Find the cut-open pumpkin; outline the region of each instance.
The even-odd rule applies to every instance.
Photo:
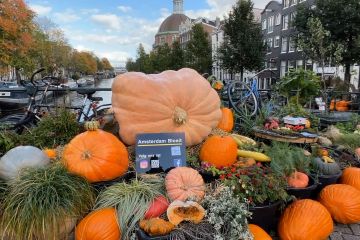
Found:
[[[205,216],[205,209],[199,204],[195,202],[191,201],[182,202],[182,201],[177,200],[170,204],[170,205],[167,210],[167,216],[169,220],[172,224],[177,225],[184,221],[189,221],[194,223],[197,224],[201,222]]]

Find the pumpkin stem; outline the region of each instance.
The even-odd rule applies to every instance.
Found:
[[[85,122],[85,129],[88,131],[95,131],[100,127],[100,123],[97,121],[89,121]]]
[[[82,155],[82,159],[85,160],[87,160],[91,158],[91,154],[90,151],[85,151]]]
[[[187,114],[185,110],[179,107],[175,107],[174,113],[173,116],[173,120],[175,124],[179,126],[185,124],[187,121]]]

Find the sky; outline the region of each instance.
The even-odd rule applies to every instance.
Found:
[[[91,51],[100,57],[107,57],[114,66],[123,66],[128,58],[135,58],[138,45],[142,43],[147,51],[151,50],[155,35],[162,21],[172,13],[172,0],[26,0],[31,9],[40,17],[47,17],[59,27],[63,30],[67,39],[72,46],[80,51]],[[194,18],[202,16],[210,19],[214,19],[218,16],[222,18],[229,11],[236,0],[184,0],[184,9],[187,16]],[[256,8],[264,8],[268,1],[266,0],[253,0],[254,4]]]

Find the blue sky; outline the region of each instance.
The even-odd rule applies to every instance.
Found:
[[[162,21],[172,13],[172,0],[25,0],[40,17],[48,17],[64,31],[66,37],[72,46],[79,50],[83,50],[92,51],[100,57],[106,57],[111,61],[114,66],[119,66],[124,65],[127,58],[136,56],[136,49],[141,42],[149,52],[153,43],[155,35]],[[195,18],[201,16],[213,19],[217,16],[222,17],[229,11],[236,0],[185,0],[184,5],[185,13],[190,17]],[[255,7],[263,9],[268,1],[260,0],[254,0]]]

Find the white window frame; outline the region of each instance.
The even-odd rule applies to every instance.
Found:
[[[281,53],[287,53],[288,49],[288,38],[286,37],[282,37],[281,42]],[[286,46],[285,47],[287,49],[284,50],[284,42],[286,42]],[[284,41],[285,40],[287,41]]]
[[[281,15],[279,12],[275,17],[275,26],[281,25]]]
[[[289,0],[284,0],[284,8],[283,6],[284,9],[289,7]]]
[[[274,16],[272,16],[268,18],[268,33],[272,33],[274,29]]]
[[[293,37],[290,37],[288,42],[289,48],[289,53],[295,52],[296,48],[295,43]]]
[[[286,67],[287,62],[285,61],[281,61],[280,70],[280,77],[284,77],[286,75],[287,71],[287,65]]]
[[[278,48],[280,45],[281,41],[280,36],[275,36],[274,41],[274,48]]]
[[[303,60],[297,60],[296,63],[296,69],[304,68],[304,64]]]
[[[282,18],[282,30],[288,30],[289,24],[289,15],[283,15]]]
[[[267,41],[267,52],[268,54],[272,52],[273,42],[273,38],[271,37],[272,38],[268,38]]]
[[[288,66],[287,67],[289,73],[291,69],[296,69],[296,61],[294,60],[288,60]],[[295,63],[293,67],[291,68],[290,69],[291,64],[290,63],[295,61]]]
[[[297,0],[290,0],[289,2],[289,6],[293,6],[297,4]]]
[[[267,19],[264,19],[262,22],[262,30],[266,30],[267,24]]]

